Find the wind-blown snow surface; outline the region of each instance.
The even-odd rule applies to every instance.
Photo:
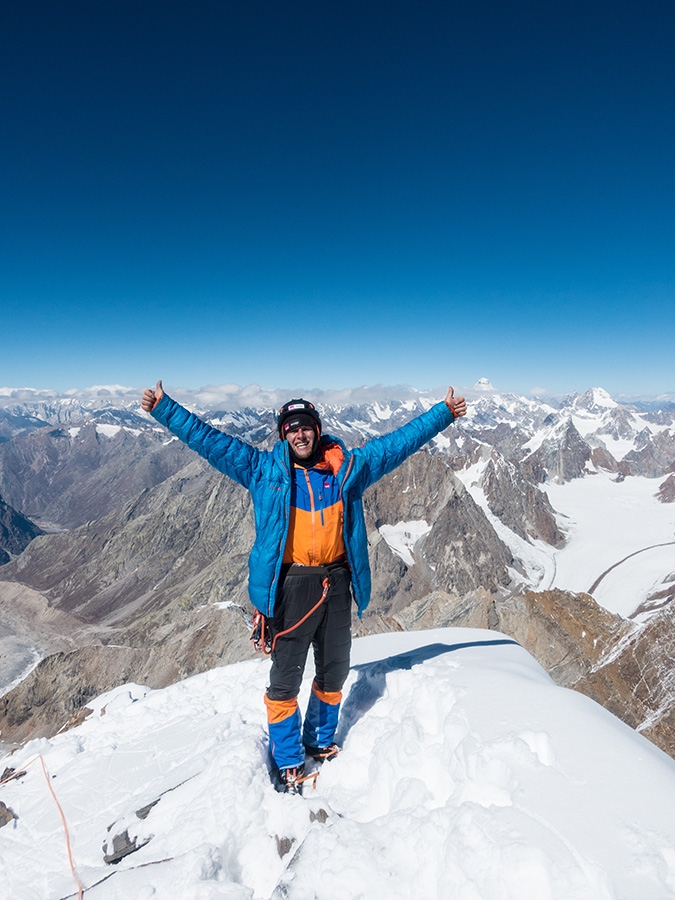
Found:
[[[49,740],[33,741],[2,763],[18,769],[42,753],[69,827],[74,863],[88,900],[176,900],[189,900],[410,898],[468,900],[659,900],[675,896],[675,761],[584,696],[558,687],[518,644],[498,633],[466,629],[446,630],[375,636],[356,641],[342,715],[343,754],[324,766],[315,789],[298,798],[275,793],[268,775],[263,695],[270,662],[257,660],[219,668],[155,692],[128,685],[102,697],[83,726]],[[0,831],[0,893],[15,900],[51,900],[77,895],[58,812],[39,765],[33,765],[24,776],[1,787],[0,797],[18,817]],[[104,864],[102,842],[125,830],[144,847],[115,865]],[[135,813],[158,800],[143,820]],[[308,674],[300,698],[305,702],[311,682]]]

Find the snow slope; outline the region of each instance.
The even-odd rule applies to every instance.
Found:
[[[87,900],[215,900],[405,898],[473,900],[664,900],[675,897],[675,761],[584,696],[558,687],[519,645],[499,633],[465,629],[376,636],[356,640],[343,709],[340,758],[324,765],[315,790],[307,789],[304,798],[276,794],[269,780],[263,703],[269,660],[256,660],[216,669],[156,692],[128,685],[100,698],[93,715],[77,728],[52,739],[33,741],[2,763],[18,769],[41,753],[68,826],[75,869]],[[39,762],[0,789],[0,798],[18,817],[0,830],[0,893],[15,900],[50,900],[78,896],[58,811]],[[125,830],[145,846],[113,866],[103,862],[102,843]],[[301,698],[305,702],[311,681],[308,673]]]

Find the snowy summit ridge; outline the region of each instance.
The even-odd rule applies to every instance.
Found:
[[[3,894],[16,900],[56,900],[75,895],[74,876],[93,900],[124,898],[219,900],[352,900],[381,897],[408,900],[460,897],[469,900],[637,900],[665,900],[675,895],[675,762],[580,693],[559,688],[516,642],[498,633],[463,628],[357,639],[345,695],[341,756],[323,767],[315,789],[300,798],[276,793],[269,779],[263,696],[269,662],[256,660],[218,668],[155,692],[125,685],[92,704],[96,711],[80,727],[48,740],[32,741],[4,763],[18,770],[41,753],[69,829],[76,875],[70,872],[57,810],[38,765],[2,787],[2,799],[15,815],[13,824],[1,830]],[[114,865],[103,861],[121,835],[132,850]],[[305,696],[310,689],[311,673],[302,685]]]

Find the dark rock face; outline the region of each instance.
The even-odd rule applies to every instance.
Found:
[[[513,564],[511,552],[499,540],[480,509],[472,500],[470,505],[464,495],[453,498],[447,503],[429,535],[424,540],[424,555],[435,574],[435,587],[462,595],[481,586],[490,591],[495,591],[511,582],[507,567]]]
[[[484,585],[490,591],[511,583],[508,568],[513,562],[510,552],[497,536],[491,524],[455,476],[443,458],[420,451],[366,492],[364,502],[369,538],[375,612],[367,611],[365,615],[389,616],[436,589],[460,595]],[[381,526],[423,520],[430,526],[430,532],[414,545],[414,565],[407,565],[388,546],[378,530]]]
[[[11,557],[20,554],[34,538],[43,533],[39,527],[9,505],[0,497],[0,566],[10,561]]]
[[[659,611],[643,626],[630,633],[626,640],[603,655],[590,672],[573,686],[591,697],[648,738],[671,756],[675,757],[675,670],[672,663],[675,656],[675,608],[671,602]]]
[[[675,474],[670,474],[661,484],[657,496],[661,503],[670,503],[675,502]]]
[[[650,477],[659,477],[675,463],[675,439],[669,431],[658,432],[655,436],[646,428],[636,440],[636,448],[625,455],[625,460],[630,468],[632,474]]]
[[[565,539],[557,525],[554,512],[545,493],[524,478],[517,467],[493,453],[487,464],[481,483],[491,511],[500,521],[525,540],[538,538],[555,547],[563,546]]]
[[[555,436],[543,441],[540,447],[523,462],[523,472],[534,483],[547,480],[562,483],[582,476],[591,457],[591,448],[583,439],[571,420],[563,424]]]
[[[610,472],[619,472],[620,465],[617,461],[607,449],[603,447],[596,447],[591,450],[591,461],[595,467]],[[630,471],[625,471],[624,474],[630,474]]]

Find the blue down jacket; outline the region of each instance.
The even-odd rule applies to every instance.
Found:
[[[290,518],[291,468],[287,441],[278,441],[271,451],[264,451],[212,427],[164,394],[152,413],[153,417],[220,471],[251,492],[254,508],[256,539],[249,558],[249,594],[252,604],[268,617],[272,615]],[[368,487],[395,468],[453,421],[454,417],[445,402],[439,402],[426,412],[391,433],[371,440],[362,447],[349,451],[339,439],[326,436],[322,440],[338,443],[344,451],[344,461],[337,476],[341,486],[344,514],[344,540],[352,576],[352,587],[360,616],[370,602],[371,584],[366,530],[361,497]]]

